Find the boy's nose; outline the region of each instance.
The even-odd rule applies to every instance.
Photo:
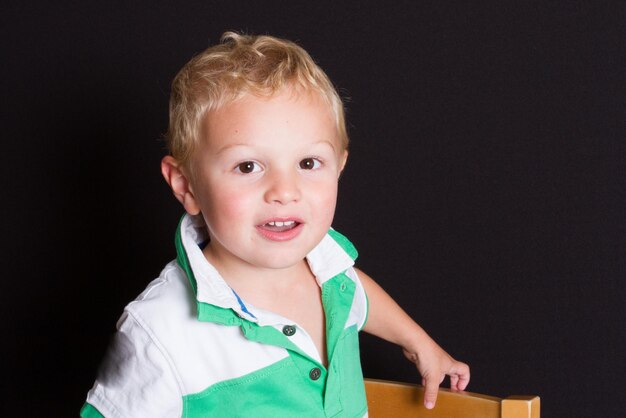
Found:
[[[269,180],[270,182],[265,194],[265,200],[269,203],[274,203],[285,204],[299,200],[301,195],[299,186],[298,184],[297,175],[286,173],[274,173]]]

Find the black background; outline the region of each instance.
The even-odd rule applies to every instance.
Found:
[[[165,149],[160,137],[166,131],[169,85],[177,70],[194,54],[217,42],[223,30],[266,33],[295,40],[313,55],[346,97],[351,144],[350,160],[341,181],[335,228],[349,236],[360,251],[359,266],[375,278],[448,352],[472,366],[471,391],[499,395],[540,394],[543,417],[616,417],[624,415],[624,275],[626,271],[626,148],[624,144],[626,108],[626,16],[624,3],[535,1],[453,4],[438,2],[309,2],[175,2],[157,1],[53,2],[49,5],[4,1],[0,10],[2,228],[1,333],[1,415],[76,416],[122,310],[174,255],[173,233],[182,210],[161,178],[158,165]],[[397,348],[367,335],[362,336],[363,371],[370,377],[415,381],[418,375]]]

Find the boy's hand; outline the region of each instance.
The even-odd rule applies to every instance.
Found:
[[[468,385],[470,378],[469,368],[466,364],[456,361],[449,355],[416,323],[393,300],[371,277],[357,269],[358,274],[368,296],[369,302],[369,316],[363,330],[391,342],[401,346],[406,357],[415,364],[422,377],[422,383],[425,387],[424,405],[430,410],[434,407],[438,392],[438,388],[446,375],[450,376],[451,388],[455,390],[464,390]]]
[[[435,405],[438,393],[439,386],[443,381],[446,375],[450,376],[450,386],[452,390],[464,390],[468,385],[470,378],[470,370],[468,365],[455,360],[433,341],[421,341],[417,350],[408,350],[403,347],[403,352],[409,361],[415,364],[422,377],[422,384],[425,388],[424,404],[427,409],[432,409]]]

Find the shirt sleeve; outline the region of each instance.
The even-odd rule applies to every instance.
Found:
[[[167,355],[158,344],[148,330],[130,312],[125,312],[118,324],[118,329],[104,359],[93,387],[89,392],[87,398],[88,410],[94,408],[105,418],[117,417],[122,418],[173,417],[182,415],[182,396],[177,377]]]

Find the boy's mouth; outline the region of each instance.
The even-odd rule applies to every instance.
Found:
[[[292,220],[286,221],[270,221],[262,225],[262,227],[271,231],[278,232],[282,232],[290,230],[298,226],[299,222]]]
[[[257,229],[264,238],[272,241],[281,242],[288,241],[298,236],[301,233],[304,223],[298,219],[290,218],[273,218],[275,219],[265,221],[257,226]]]

